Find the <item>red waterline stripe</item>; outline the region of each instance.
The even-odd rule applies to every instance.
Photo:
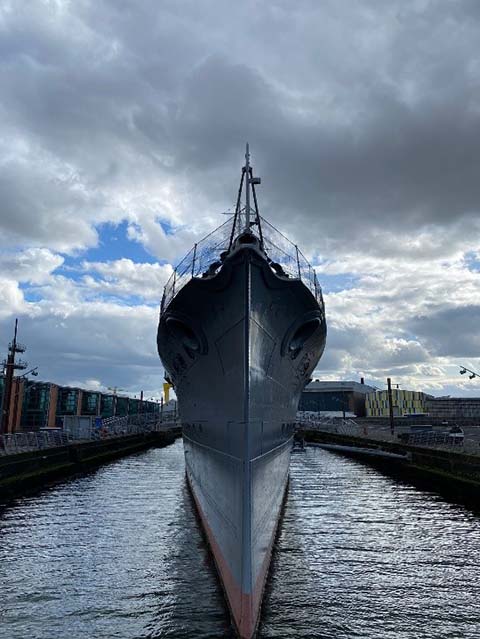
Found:
[[[253,593],[244,593],[231,572],[213,532],[202,510],[187,473],[187,481],[208,540],[232,616],[238,632],[240,639],[252,639],[258,625],[260,608],[274,542],[283,505],[280,509],[267,551],[255,583]],[[286,493],[287,482],[285,488]]]
[[[192,495],[211,549],[220,578],[233,619],[236,626],[239,630],[242,625],[242,614],[243,606],[248,603],[243,598],[251,596],[242,593],[240,585],[236,581],[225,559],[213,532],[204,514],[187,473],[187,477]],[[244,639],[251,639],[253,632],[248,635],[239,635]]]

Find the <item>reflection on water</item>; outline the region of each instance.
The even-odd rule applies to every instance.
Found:
[[[20,499],[3,511],[0,520],[0,637],[7,639],[161,638],[231,638],[226,609],[186,490],[181,442],[167,448],[155,449],[113,463],[85,477],[66,482],[36,496]],[[480,518],[471,511],[387,478],[371,468],[318,449],[308,449],[306,453],[293,455],[289,496],[268,587],[259,635],[262,639],[284,637],[352,637],[405,639],[430,638],[472,638],[480,636],[478,568],[480,564]]]
[[[71,639],[159,637],[228,637],[228,616],[198,528],[185,483],[182,445],[178,442],[172,446],[129,457],[104,467],[92,474],[60,485],[40,495],[20,500],[4,512],[0,524],[0,583],[3,591],[0,618],[0,636],[6,638]]]
[[[447,503],[438,496],[395,481],[364,465],[319,449],[310,448],[305,455],[294,455],[291,470],[291,487],[266,598],[261,637],[278,637],[280,628],[290,637],[348,638],[352,637],[406,639],[480,637],[480,621],[478,568],[480,560],[480,518],[464,507]]]

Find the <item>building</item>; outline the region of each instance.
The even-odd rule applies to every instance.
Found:
[[[339,413],[349,413],[358,416],[365,416],[365,399],[368,394],[375,390],[374,388],[365,384],[354,381],[323,381],[315,380],[306,387],[302,394],[299,405],[299,411]]]
[[[150,401],[77,388],[64,387],[48,382],[39,382],[16,377],[13,381],[10,403],[9,416],[6,432],[12,432],[23,431],[28,432],[46,428],[62,427],[64,416],[88,416],[105,418],[119,416],[148,413],[160,413],[161,407],[157,401]],[[5,378],[0,375],[0,409],[3,401]]]
[[[392,404],[394,416],[403,416],[425,414],[428,412],[427,401],[431,396],[421,392],[399,389],[392,389]],[[388,390],[377,390],[367,395],[365,405],[367,417],[389,417],[389,403]]]
[[[465,424],[480,424],[480,398],[470,397],[437,397],[439,398],[429,397],[426,403],[427,410],[433,421],[444,421],[459,422]]]

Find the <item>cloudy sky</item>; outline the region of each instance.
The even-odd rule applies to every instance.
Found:
[[[33,0],[27,3],[0,0],[0,349],[5,350],[17,315],[30,364],[40,366],[40,379],[95,388],[113,386],[158,395],[163,375],[155,344],[159,299],[172,267],[198,238],[225,220],[221,213],[233,207],[246,140],[250,142],[255,170],[262,178],[260,204],[263,215],[300,245],[315,265],[324,291],[329,328],[328,345],[315,376],[324,379],[366,379],[382,388],[387,375],[404,388],[422,389],[437,394],[480,394],[480,382],[459,377],[457,363],[480,369],[480,3],[476,0],[287,0],[228,2],[221,0]]]

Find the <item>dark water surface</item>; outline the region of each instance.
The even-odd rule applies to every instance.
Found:
[[[17,500],[0,513],[0,637],[11,639],[121,639],[231,637],[228,617],[185,485],[182,447],[180,442],[165,449],[153,449],[106,466],[93,474],[58,485],[37,495]],[[304,454],[293,454],[289,495],[268,588],[259,636],[263,638],[339,638],[452,639],[480,637],[480,516],[468,509],[391,479],[368,467],[313,447]]]

